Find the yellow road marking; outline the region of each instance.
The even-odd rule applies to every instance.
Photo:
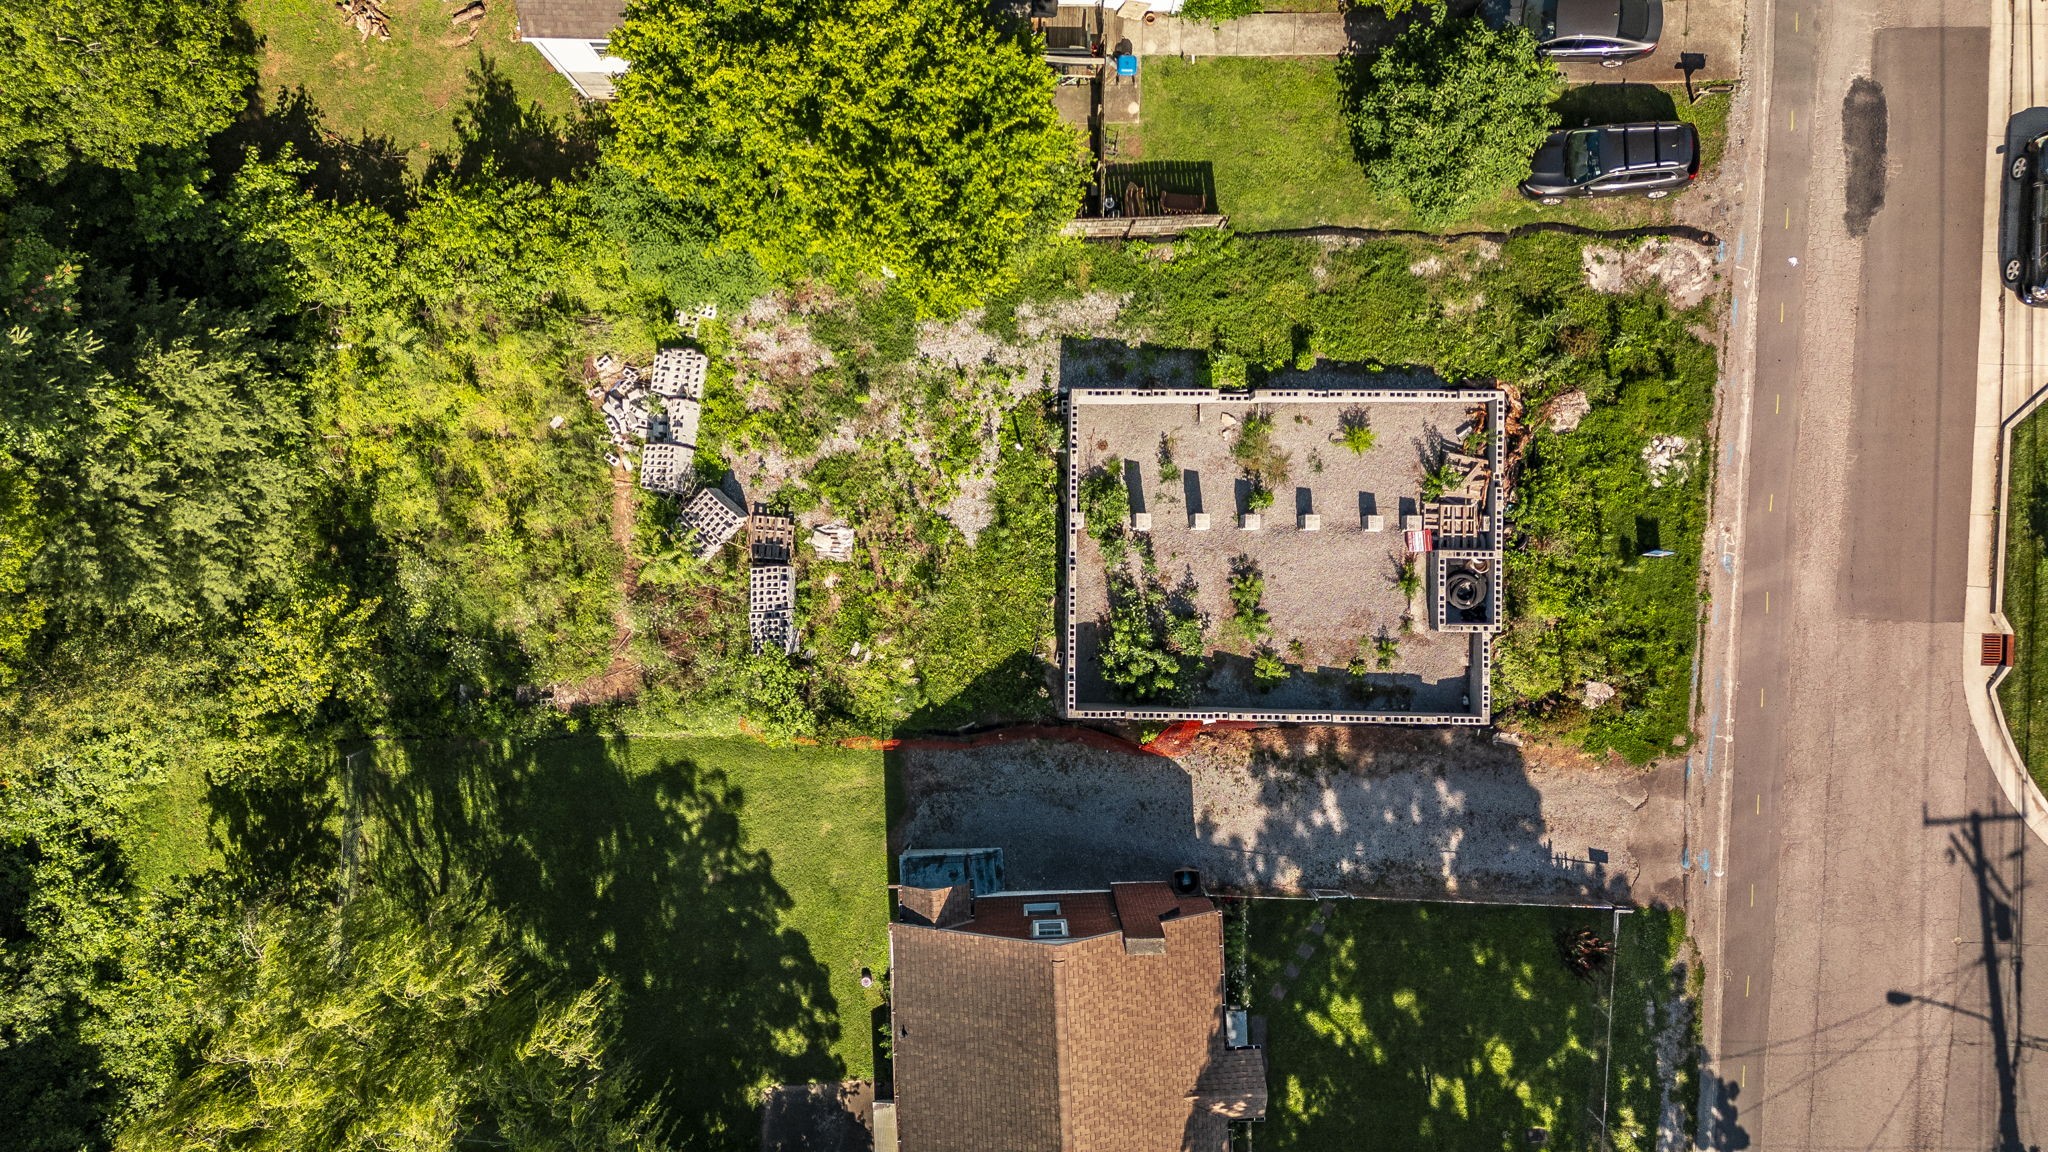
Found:
[[[1770,610],[1770,592],[1766,589],[1764,596],[1764,610],[1767,615]]]
[[[1738,1080],[1738,1087],[1746,1087],[1746,1063],[1742,1064]]]
[[[1764,707],[1765,693],[1764,689],[1760,687],[1759,694],[1759,706],[1760,708]]]
[[[1745,980],[1745,998],[1749,997],[1751,994],[1751,976],[1746,973]]]
[[[1780,324],[1784,323],[1786,316],[1786,304],[1781,301],[1780,320]]]
[[[1784,229],[1789,230],[1790,216],[1789,204],[1785,209],[1784,218]]]
[[[1800,27],[1800,13],[1795,10],[1794,13],[1794,30],[1796,34],[1799,31]]]
[[[1755,905],[1755,886],[1753,882],[1750,886],[1750,905],[1753,909]]]
[[[1755,810],[1757,815],[1760,815],[1760,804],[1761,800],[1760,793],[1757,793],[1755,801]]]
[[[1796,132],[1796,109],[1788,109],[1789,117],[1789,125],[1788,130]]]
[[[1773,493],[1768,495],[1767,511],[1774,511],[1775,503],[1775,495]]]
[[[1774,396],[1774,414],[1781,414],[1782,408],[1782,395],[1781,393]]]

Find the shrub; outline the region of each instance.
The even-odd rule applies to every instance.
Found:
[[[1106,547],[1123,535],[1130,514],[1129,497],[1124,478],[1123,460],[1114,457],[1090,471],[1082,478],[1078,493],[1080,508],[1087,530],[1097,541]]]
[[[1340,416],[1340,442],[1356,456],[1361,456],[1373,449],[1377,441],[1377,435],[1370,425],[1368,416],[1363,409],[1353,409]]]
[[[1112,580],[1111,609],[1098,660],[1103,679],[1135,701],[1174,700],[1185,693],[1189,677],[1200,664],[1193,656],[1202,648],[1202,620],[1190,611],[1176,611],[1158,586],[1125,579]]]
[[[1289,677],[1290,673],[1285,663],[1270,646],[1262,646],[1253,655],[1253,685],[1262,693],[1270,691]]]
[[[1228,390],[1249,388],[1249,367],[1244,357],[1234,353],[1222,351],[1212,351],[1207,362],[1209,385],[1214,388]]]
[[[1261,607],[1264,589],[1263,576],[1255,561],[1247,555],[1240,555],[1233,560],[1229,588],[1229,597],[1233,605],[1232,623],[1247,641],[1258,641],[1270,631],[1270,616]]]
[[[1422,582],[1421,576],[1416,562],[1412,557],[1399,562],[1394,578],[1394,584],[1402,593],[1405,599],[1412,601],[1420,593]]]
[[[1205,21],[1216,25],[1243,16],[1257,13],[1263,10],[1262,0],[1187,0],[1181,10],[1181,15],[1188,19]]]

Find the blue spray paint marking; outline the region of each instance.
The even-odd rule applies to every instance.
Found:
[[[1706,780],[1710,781],[1712,776],[1714,755],[1717,747],[1718,711],[1710,712],[1710,726],[1708,744],[1706,750],[1704,773]],[[1717,673],[1714,693],[1716,698],[1721,697],[1723,674]]]
[[[1711,867],[1711,856],[1708,850],[1703,849],[1700,858],[1700,868],[1703,873],[1703,883],[1710,887],[1713,874]]]
[[[1716,259],[1717,263],[1725,262],[1727,249],[1724,239],[1717,244],[1717,252]]]
[[[1731,326],[1739,323],[1740,300],[1739,297],[1732,297]]]
[[[1742,260],[1746,241],[1746,234],[1739,231],[1736,252],[1736,259],[1738,263]]]
[[[1682,849],[1681,856],[1681,871],[1688,870],[1692,867],[1690,856],[1689,849]]]

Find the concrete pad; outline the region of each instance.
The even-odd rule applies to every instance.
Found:
[[[1350,43],[1342,13],[1258,13],[1230,20],[1218,25],[1166,15],[1149,24],[1139,22],[1127,26],[1127,31],[1138,56],[1335,56],[1345,52]]]
[[[1695,85],[1705,82],[1734,79],[1739,76],[1746,6],[1738,0],[1664,0],[1664,33],[1657,50],[1648,57],[1612,69],[1595,63],[1577,62],[1562,66],[1567,79],[1573,83],[1624,81],[1638,83],[1670,83],[1683,81],[1680,58],[1688,53],[1704,58],[1693,78]],[[1809,9],[1801,18],[1809,24],[1824,8]],[[1782,16],[1789,29],[1792,18],[1788,12]]]

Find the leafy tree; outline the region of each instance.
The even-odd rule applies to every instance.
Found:
[[[398,281],[429,309],[441,311],[455,325],[480,312],[487,318],[517,317],[541,309],[565,291],[568,272],[579,262],[584,237],[580,214],[572,210],[573,191],[500,178],[490,174],[469,182],[438,181],[428,187],[401,229],[403,259]]]
[[[11,0],[0,8],[0,161],[13,159],[47,172],[76,160],[113,167],[132,167],[144,148],[194,143],[225,126],[242,104],[254,71],[251,47],[237,30],[238,6],[213,0]]]
[[[45,530],[35,507],[32,486],[23,470],[0,459],[0,688],[15,680],[29,642],[42,625],[47,609],[46,597],[30,588],[30,572],[44,545]]]
[[[981,296],[1023,246],[1072,214],[1084,176],[1076,139],[1054,113],[1051,78],[1031,41],[998,37],[974,7],[944,0],[639,0],[611,43],[634,66],[620,80],[612,158],[668,196],[700,207],[774,272],[805,272],[821,264],[841,279],[898,278],[928,311],[947,312]]]
[[[1408,24],[1391,44],[1366,60],[1347,62],[1351,95],[1347,116],[1355,149],[1377,187],[1407,200],[1420,220],[1433,226],[1455,218],[1529,175],[1531,159],[1557,120],[1551,106],[1562,83],[1554,65],[1537,55],[1534,37],[1522,26],[1491,27],[1478,19],[1451,19],[1439,8]]]
[[[194,704],[204,698],[203,670],[121,651],[117,664],[102,657],[94,668],[64,668],[38,685],[0,693],[0,1037],[0,1115],[10,1118],[7,1147],[52,1152],[104,1146],[111,1133],[167,1090],[201,1021],[189,990],[227,955],[238,913],[220,875],[146,876],[136,851],[142,806],[180,759],[207,759],[205,730],[193,722]]]
[[[239,637],[227,691],[232,721],[246,728],[264,722],[310,724],[330,700],[364,703],[374,690],[374,640],[369,619],[379,606],[376,600],[352,604],[346,592],[299,589],[268,604],[247,619]]]
[[[569,996],[526,980],[496,918],[483,907],[440,903],[421,916],[372,888],[333,912],[268,912],[247,933],[248,960],[225,971],[201,995],[215,1022],[197,1065],[154,1114],[125,1131],[119,1147],[140,1152],[205,1149],[392,1149],[433,1152],[488,1143],[569,1150],[650,1147],[650,1117],[626,1103],[631,1073],[607,1062],[609,992],[603,983]]]
[[[296,505],[312,482],[305,456],[309,434],[301,388],[270,367],[276,349],[250,334],[245,317],[196,304],[130,296],[124,287],[65,264],[43,274],[27,308],[17,306],[4,317],[16,322],[0,339],[0,450],[31,483],[41,522],[64,525],[29,562],[27,579],[55,616],[175,625],[225,612],[294,565]]]

